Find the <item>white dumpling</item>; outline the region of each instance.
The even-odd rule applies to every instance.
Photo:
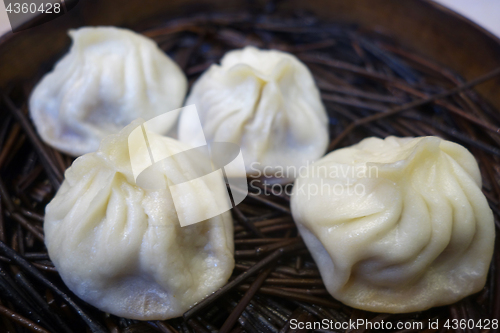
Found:
[[[135,123],[104,139],[97,152],[79,157],[65,173],[65,180],[52,201],[47,205],[44,224],[45,240],[49,255],[66,285],[79,297],[99,309],[118,316],[142,320],[161,320],[180,316],[193,305],[224,285],[232,273],[234,266],[233,222],[229,211],[201,222],[183,227],[179,223],[179,207],[174,205],[173,195],[181,196],[188,214],[202,213],[216,204],[216,195],[213,184],[202,181],[173,194],[167,187],[155,190],[146,190],[135,184],[127,142],[132,129],[141,123]],[[165,179],[181,183],[196,176],[196,167],[181,158],[175,159],[168,164],[162,165],[162,173]],[[159,148],[170,154],[177,154],[190,148],[171,138],[158,136],[155,140]],[[204,198],[203,202],[193,200],[194,195]]]
[[[73,43],[70,50],[38,84],[31,95],[29,103],[30,114],[41,138],[48,144],[72,156],[77,156],[97,150],[100,142],[105,136],[117,132],[134,120],[140,117],[146,120],[181,107],[187,90],[187,79],[177,64],[161,51],[153,41],[130,30],[112,27],[87,27],[69,31]],[[176,122],[166,122],[163,126],[165,134],[174,126]]]
[[[318,159],[325,153],[328,142],[328,118],[320,97],[319,91],[308,68],[293,55],[275,50],[261,50],[249,46],[243,49],[228,52],[222,59],[220,65],[212,65],[195,83],[185,105],[196,104],[207,142],[230,142],[240,145],[246,169],[248,174],[255,174],[265,169],[267,173],[274,173],[287,168],[299,168]],[[180,115],[178,133],[180,141],[193,144],[198,140],[196,121],[187,115]]]
[[[471,153],[460,145],[434,137],[405,138],[389,137],[384,140],[377,138],[368,138],[355,145],[332,152],[308,168],[295,182],[291,202],[293,217],[303,238],[316,262],[326,287],[333,297],[352,307],[370,311],[396,313],[412,312],[453,303],[482,289],[485,283],[494,247],[495,232],[493,214],[481,189],[481,177],[477,162]]]

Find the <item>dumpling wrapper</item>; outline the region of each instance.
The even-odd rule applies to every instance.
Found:
[[[141,123],[134,123],[118,133],[105,138],[97,152],[79,157],[66,172],[64,181],[53,200],[47,205],[44,224],[45,240],[49,255],[66,285],[79,297],[103,311],[128,318],[143,320],[162,320],[180,316],[193,305],[224,285],[232,273],[234,266],[233,224],[231,214],[227,212],[204,221],[184,227],[180,226],[172,196],[168,188],[153,190],[146,190],[136,185],[131,168],[127,142],[130,132]],[[212,208],[217,198],[213,184],[198,181],[196,185],[177,193],[186,204],[192,215]],[[180,183],[196,174],[198,166],[187,163],[181,158],[175,158],[162,169],[165,179]],[[157,146],[175,155],[190,148],[171,138],[158,136],[155,140]],[[202,202],[192,200],[194,192],[206,200]]]
[[[96,151],[101,140],[108,135],[116,133],[137,118],[148,120],[154,117],[181,107],[187,91],[187,78],[178,65],[167,56],[152,40],[130,30],[112,27],[86,27],[76,30],[70,30],[69,34],[73,40],[70,50],[36,86],[30,98],[29,105],[30,114],[41,138],[48,144],[72,156],[77,156]],[[175,126],[175,121],[169,121],[159,125],[163,128],[162,135],[167,133]]]
[[[247,174],[257,174],[265,170],[269,175],[292,167],[297,169],[320,158],[325,153],[328,142],[328,118],[320,97],[319,91],[308,68],[293,55],[275,50],[260,50],[250,46],[243,49],[231,51],[225,54],[220,65],[212,65],[195,83],[185,105],[196,105],[207,142],[231,142],[240,145]],[[195,119],[181,113],[178,130],[179,140],[194,145],[199,141]]]
[[[291,200],[293,217],[302,236],[317,264],[327,289],[333,297],[352,307],[375,312],[401,313],[425,310],[432,307],[450,304],[481,290],[485,283],[494,247],[495,234],[493,214],[481,189],[481,175],[476,161],[471,153],[460,145],[434,137],[406,138],[389,137],[384,140],[377,138],[368,138],[355,145],[334,151],[318,161],[296,180]]]

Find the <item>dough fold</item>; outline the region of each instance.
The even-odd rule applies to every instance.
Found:
[[[116,133],[137,118],[148,120],[154,117],[181,107],[187,90],[187,78],[176,63],[160,50],[154,41],[130,30],[112,27],[86,27],[68,32],[74,42],[69,51],[37,85],[30,98],[29,105],[30,114],[41,138],[48,144],[72,156],[77,156],[96,151],[101,140],[108,135]],[[168,133],[176,123],[175,119],[157,125],[162,129],[162,134]]]
[[[127,142],[130,134],[141,122],[135,122],[118,133],[105,138],[97,152],[79,157],[66,172],[64,182],[54,198],[47,206],[44,224],[45,241],[50,257],[66,285],[80,298],[102,310],[118,316],[142,320],[162,320],[180,316],[193,305],[225,284],[231,275],[234,265],[233,221],[230,212],[181,228],[169,187],[155,190],[147,190],[136,185],[131,168],[129,151]],[[190,210],[195,211],[211,208],[217,200],[213,184],[207,181],[195,183],[177,192],[182,201],[191,200]],[[158,164],[157,168],[167,182],[181,183],[197,176],[197,166],[174,156],[168,163]],[[173,155],[186,151],[190,148],[169,137],[154,138],[157,146]],[[194,193],[203,198],[204,202],[192,200]]]
[[[228,52],[223,58],[220,65],[212,65],[195,83],[185,105],[196,104],[206,139],[209,143],[214,142],[233,142],[241,147],[247,173],[255,175],[265,170],[270,174],[293,168],[297,169],[315,161],[324,154],[328,143],[328,118],[320,97],[319,91],[308,68],[293,55],[275,50],[261,50],[250,46],[243,49]],[[179,122],[179,140],[194,145],[197,138],[197,119],[181,114]]]
[[[493,214],[481,189],[481,175],[476,161],[471,153],[460,145],[434,137],[405,138],[389,137],[384,140],[377,138],[368,138],[355,145],[332,152],[308,168],[308,172],[296,179],[291,201],[292,214],[301,234],[317,263],[326,287],[332,296],[350,306],[369,311],[396,313],[412,312],[453,303],[482,289],[485,283],[494,247],[495,232]]]

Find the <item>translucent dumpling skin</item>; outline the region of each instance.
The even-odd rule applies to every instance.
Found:
[[[223,58],[220,65],[213,65],[196,81],[185,105],[196,104],[207,142],[230,142],[238,144],[241,148],[246,168],[248,174],[254,174],[266,168],[268,173],[289,167],[299,168],[320,158],[325,152],[328,142],[328,120],[318,89],[308,68],[293,55],[275,50],[262,50],[252,47],[228,52]],[[180,141],[193,144],[197,138],[196,120],[181,114],[178,132]]]
[[[64,182],[54,198],[47,206],[44,224],[45,240],[49,255],[65,283],[80,298],[100,309],[115,315],[133,319],[146,320],[166,319],[180,316],[193,305],[225,284],[230,276],[234,267],[233,225],[231,215],[227,212],[204,221],[184,227],[180,226],[171,193],[168,188],[153,190],[146,190],[136,185],[131,169],[127,138],[137,123],[126,127],[118,134],[112,135],[104,139],[98,151],[79,157],[66,172]],[[175,160],[162,169],[165,179],[173,179],[178,183],[191,177],[195,166]],[[188,191],[194,191],[207,201],[199,204],[191,201],[190,210],[207,209],[216,203],[211,184],[199,182]],[[162,148],[174,155],[189,148],[172,138],[163,137]],[[180,193],[188,199],[194,196],[190,193]]]
[[[332,152],[314,164],[296,180],[291,201],[292,214],[302,236],[319,267],[324,283],[332,296],[350,306],[369,311],[396,313],[412,312],[453,303],[482,289],[485,283],[494,247],[495,232],[493,214],[481,189],[481,177],[477,162],[469,151],[460,145],[434,137],[405,138],[389,137],[384,140],[377,138],[368,138],[355,145]]]
[[[43,79],[36,86],[30,98],[29,105],[30,113],[39,134],[46,143],[72,156],[79,156],[83,154],[96,151],[101,140],[107,135],[116,133],[135,119],[142,118],[146,120],[181,107],[187,90],[187,79],[177,64],[161,51],[153,41],[130,30],[112,27],[87,27],[69,31],[73,43],[69,51]],[[162,124],[164,135],[174,126],[174,121]]]

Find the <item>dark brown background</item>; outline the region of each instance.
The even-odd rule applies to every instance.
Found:
[[[469,80],[495,68],[500,65],[500,41],[490,33],[455,13],[429,1],[419,0],[358,0],[354,1],[338,0],[293,0],[279,2],[279,8],[301,8],[313,12],[321,18],[338,22],[355,23],[370,30],[374,29],[391,35],[405,46],[416,50],[420,53],[434,59],[460,73]],[[138,22],[157,17],[173,17],[212,10],[233,11],[244,9],[251,2],[245,1],[211,0],[170,0],[166,1],[138,0],[127,1],[119,0],[83,0],[70,12],[48,23],[17,33],[9,33],[0,38],[0,89],[4,88],[8,82],[22,80],[33,76],[42,64],[50,60],[69,45],[70,40],[67,36],[67,29],[87,25],[108,25],[131,26]],[[478,86],[477,90],[496,107],[500,107],[500,81],[496,80]],[[263,5],[265,1],[254,1],[255,6]]]

